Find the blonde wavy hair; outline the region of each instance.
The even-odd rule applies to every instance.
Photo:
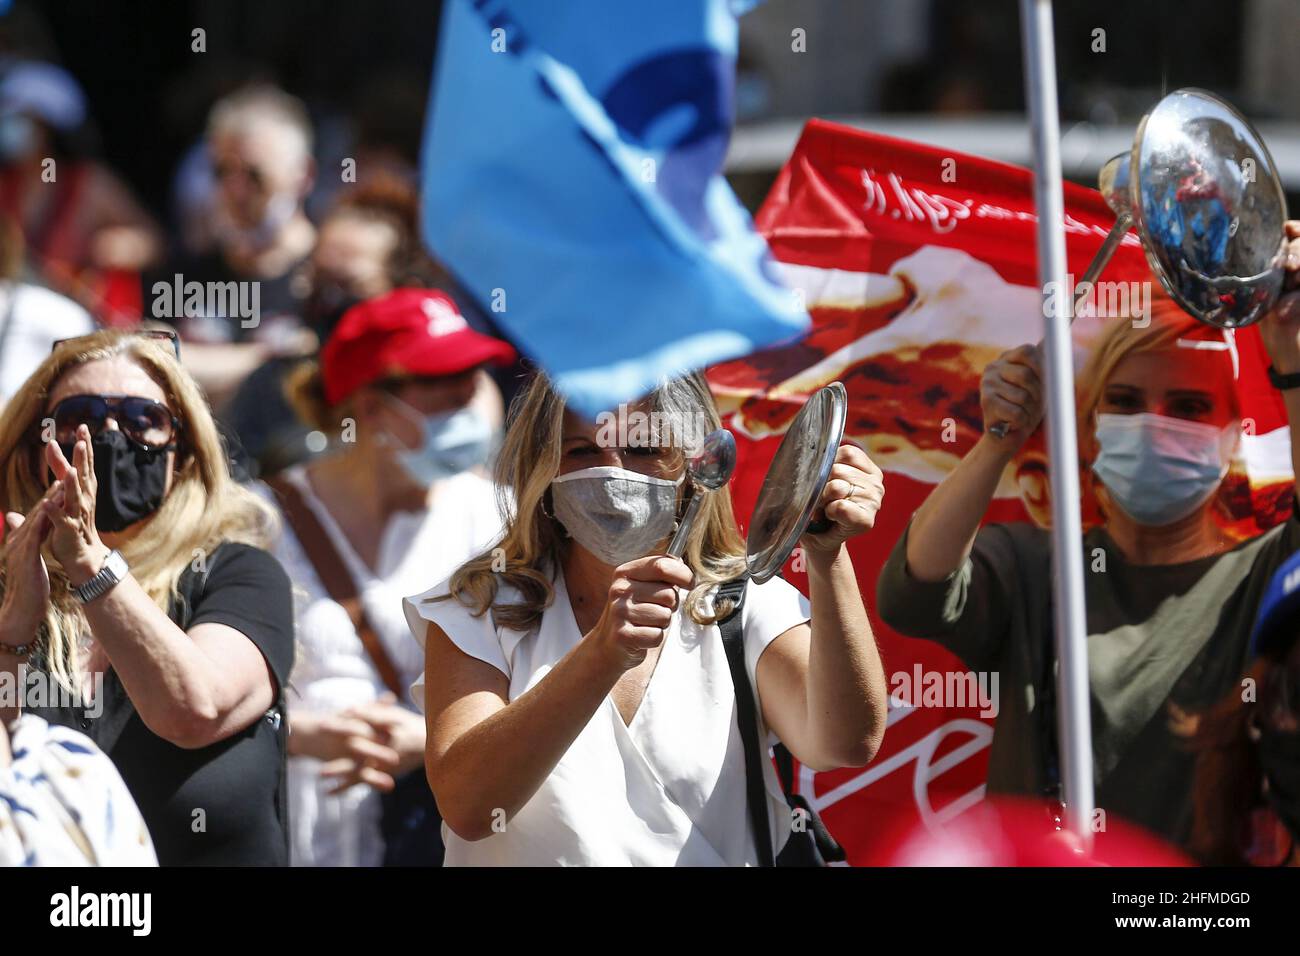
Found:
[[[262,500],[231,478],[226,452],[200,387],[176,360],[168,344],[120,330],[104,330],[66,342],[47,357],[5,407],[0,426],[0,507],[27,514],[47,488],[42,432],[48,398],[59,380],[71,369],[96,360],[126,358],[150,376],[165,393],[168,406],[180,423],[171,488],[159,509],[121,549],[136,580],[164,612],[177,596],[178,581],[191,564],[224,542],[241,542],[264,548],[278,531],[276,515]],[[51,605],[36,638],[50,674],[68,689],[75,687],[78,650],[88,630],[65,573],[47,547],[45,554],[51,585]],[[0,572],[0,594],[5,583]]]
[[[1108,323],[1091,348],[1087,362],[1076,379],[1076,409],[1081,467],[1087,467],[1095,460],[1097,452],[1094,417],[1112,375],[1121,362],[1130,355],[1175,349],[1178,340],[1203,334],[1206,326],[1197,319],[1179,308],[1167,296],[1155,295],[1148,321],[1137,322],[1128,316],[1120,316]],[[1240,417],[1236,388],[1228,388],[1234,414]],[[1224,356],[1225,375],[1230,367],[1230,359]]]
[[[560,466],[565,404],[544,375],[537,371],[512,402],[495,472],[499,508],[505,529],[496,546],[465,563],[450,577],[450,594],[428,599],[434,601],[454,598],[478,617],[491,610],[494,624],[525,632],[537,624],[554,598],[553,579],[568,546],[568,537],[547,503],[549,487]],[[737,577],[744,569],[744,543],[740,536],[729,494],[710,494],[704,499],[682,558],[695,573],[696,583],[682,606],[695,623],[710,624],[730,612],[730,601],[721,601],[711,612],[704,601],[716,584]],[[704,376],[696,373],[664,382],[645,399],[652,418],[659,412],[679,436],[700,432],[686,428],[689,421],[700,423],[706,433],[722,425]],[[669,465],[672,477],[683,472],[686,459],[677,441]],[[497,602],[502,585],[518,590],[519,601]]]

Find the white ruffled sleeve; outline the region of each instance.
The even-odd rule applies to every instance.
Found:
[[[449,594],[448,582],[444,581],[430,590],[403,600],[403,606],[407,621],[415,639],[424,647],[429,623],[435,623],[461,651],[496,668],[510,681],[511,673],[506,653],[492,619],[490,610],[479,617],[454,598],[431,600]],[[411,701],[423,712],[424,708],[424,676],[422,672],[410,689]]]
[[[810,602],[793,585],[776,575],[760,586],[749,581],[741,613],[746,668],[761,716],[762,707],[757,674],[758,660],[773,640],[790,629],[810,620]]]

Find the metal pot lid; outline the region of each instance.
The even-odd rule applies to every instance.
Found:
[[[810,396],[789,427],[773,459],[759,493],[748,531],[746,561],[748,571],[756,583],[761,584],[773,577],[785,563],[810,522],[820,496],[828,480],[844,431],[847,407],[847,393],[841,382],[833,382]]]
[[[1285,199],[1271,154],[1253,126],[1227,102],[1206,91],[1187,87],[1166,95],[1140,123],[1132,152],[1129,179],[1134,220],[1152,269],[1178,305],[1204,322],[1223,328],[1241,328],[1257,321],[1276,303],[1284,279],[1283,230],[1286,214]]]

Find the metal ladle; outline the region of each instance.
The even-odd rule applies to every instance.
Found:
[[[1102,245],[1094,256],[1080,283],[1084,288],[1076,293],[1074,303],[1076,307],[1108,263],[1133,222],[1130,182],[1131,153],[1126,152],[1114,156],[1104,164],[1098,175],[1098,188],[1107,204],[1116,215],[1116,221]],[[1072,309],[1071,322],[1075,315]]]
[[[667,550],[669,556],[680,558],[685,550],[690,531],[706,494],[725,487],[733,474],[736,462],[736,447],[734,438],[729,430],[722,428],[711,432],[706,436],[698,454],[689,460],[686,471],[693,488],[693,493]]]

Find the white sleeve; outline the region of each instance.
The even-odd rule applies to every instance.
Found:
[[[509,680],[511,676],[507,658],[492,620],[490,610],[479,617],[454,598],[430,600],[449,593],[448,582],[443,582],[430,590],[403,600],[403,607],[408,624],[414,637],[423,648],[429,622],[435,623],[461,651],[496,668]],[[424,707],[424,676],[422,672],[410,689],[411,700],[423,713]]]
[[[757,676],[758,661],[771,642],[790,629],[810,620],[810,603],[795,587],[777,575],[760,586],[750,582],[746,590],[741,615],[746,668],[761,716],[762,707]]]

